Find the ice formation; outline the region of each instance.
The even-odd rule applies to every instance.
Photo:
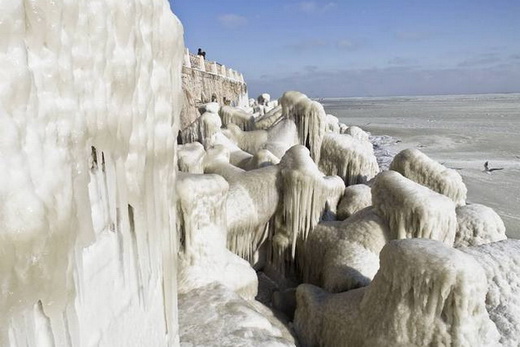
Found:
[[[475,246],[487,243],[494,242],[506,239],[506,229],[502,220],[498,214],[492,209],[486,206],[478,204],[467,204],[469,205],[460,206],[456,208],[457,220],[457,229],[454,246],[456,247],[469,246]]]
[[[220,109],[219,114],[221,118],[223,127],[229,124],[236,124],[240,129],[245,130],[254,130],[255,126],[254,125],[254,116],[251,114],[241,109],[230,106],[222,106]]]
[[[179,145],[177,149],[178,167],[180,171],[188,173],[198,173],[202,174],[204,170],[203,164],[206,153],[202,144],[198,142],[193,142],[183,145]]]
[[[340,133],[350,135],[355,138],[362,141],[369,141],[369,134],[360,128],[356,126],[350,126]]]
[[[282,179],[283,194],[281,206],[279,213],[276,233],[273,238],[273,263],[278,270],[283,272],[287,260],[289,264],[293,264],[296,252],[297,242],[301,241],[303,246],[309,233],[318,223],[326,213],[335,213],[336,207],[345,187],[343,182],[338,176],[324,176],[310,157],[309,150],[301,145],[296,145],[289,150],[279,163]]]
[[[221,176],[179,173],[176,185],[177,199],[177,229],[180,236],[179,267],[178,273],[179,293],[185,293],[197,288],[216,282],[240,294],[245,298],[252,299],[256,296],[257,282],[256,274],[247,262],[232,253],[226,248],[227,238],[226,207],[229,185]]]
[[[381,266],[371,284],[367,287],[338,294],[330,294],[319,288],[309,284],[300,285],[297,290],[297,306],[294,324],[301,343],[306,346],[385,346],[498,346],[500,336],[486,309],[487,282],[485,272],[475,259],[460,251],[433,240],[413,239],[409,240],[392,241],[384,247],[381,253]]]
[[[309,149],[311,157],[317,164],[320,158],[321,144],[326,131],[327,123],[327,117],[323,107],[320,103],[313,101],[303,94],[298,92],[290,91],[283,94],[280,100],[284,117],[294,120],[297,126],[300,144],[305,146]]]
[[[330,132],[336,133],[340,133],[340,126],[339,119],[333,115],[329,114],[326,115],[327,125],[327,131]]]
[[[369,186],[362,184],[356,184],[358,185],[353,185],[346,188],[337,208],[337,217],[339,220],[343,220],[349,217],[355,213],[367,207],[372,205],[372,200],[371,189]]]
[[[506,240],[473,247],[461,248],[462,251],[473,256],[476,260],[484,269],[487,279],[487,284],[486,307],[491,319],[497,327],[501,335],[500,342],[504,347],[514,347],[520,345],[520,241],[514,240]]]
[[[189,347],[194,346],[208,346],[231,347],[241,346],[246,347],[292,347],[296,346],[295,339],[287,328],[280,323],[269,310],[258,303],[247,301],[231,291],[227,290],[221,285],[213,284],[204,287],[200,287],[189,292],[179,295],[179,324],[181,340],[181,346]]]
[[[300,261],[303,274],[303,282],[317,285],[330,292],[340,292],[368,285],[379,268],[379,252],[390,239],[390,233],[386,224],[372,207],[368,207],[342,222],[335,221],[319,223],[309,236],[306,244],[311,245],[305,248]]]
[[[282,118],[282,108],[281,106],[277,106],[275,107],[265,114],[255,119],[255,128],[258,129],[262,129],[266,130]]]
[[[452,200],[406,178],[394,171],[386,171],[377,176],[372,187],[372,202],[378,213],[387,221],[394,239],[409,238],[427,238],[441,241],[451,246],[454,242],[457,225],[455,206]]]
[[[219,107],[218,103],[212,103],[203,106],[204,113],[187,127],[181,131],[181,135],[182,143],[186,144],[197,141],[201,143],[206,148],[210,146],[214,143],[216,134],[220,132],[222,122],[218,114]]]
[[[337,175],[341,177],[347,186],[361,183],[365,183],[374,177],[379,172],[379,168],[376,157],[374,155],[371,143],[356,139],[349,135],[327,133],[324,137],[322,144],[321,151],[322,155],[319,161],[319,167],[321,171],[328,175]]]
[[[180,74],[184,51],[181,26],[165,1],[144,2],[132,0],[123,2],[92,0],[64,1],[3,1],[0,13],[0,68],[2,72],[0,82],[0,162],[2,166],[0,220],[2,232],[0,279],[0,309],[1,315],[0,346],[145,346],[172,346],[178,343],[176,279],[176,259],[177,245],[174,208],[175,152],[178,122],[182,96]]]
[[[460,175],[456,170],[450,169],[431,159],[420,151],[416,149],[405,149],[395,156],[390,166],[390,169],[398,172],[410,179],[452,199],[458,206],[464,205],[466,200],[467,189]]]

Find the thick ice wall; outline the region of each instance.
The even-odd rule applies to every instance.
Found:
[[[448,198],[406,178],[394,171],[387,171],[379,174],[375,179],[372,189],[372,202],[377,211],[387,222],[393,235],[392,238],[400,239],[407,238],[425,238],[442,241],[448,245],[453,246],[457,225],[454,201]]]
[[[0,332],[0,345],[113,346],[174,345],[178,339],[177,326],[175,259],[177,248],[174,211],[175,147],[181,100],[181,71],[183,50],[182,27],[172,14],[166,1],[130,1],[120,2],[93,0],[49,1],[35,0],[28,3],[17,1],[3,1],[0,13],[0,118],[2,179],[0,184],[2,237],[2,252],[0,313],[3,328]],[[89,163],[94,146],[98,157]]]
[[[498,241],[506,239],[506,228],[500,216],[492,209],[486,206],[478,204],[470,204],[456,207],[457,221],[457,229],[454,246],[456,247],[469,246],[475,246]]]
[[[289,259],[289,265],[295,258],[297,241],[301,241],[303,246],[308,235],[326,213],[335,213],[336,207],[344,189],[344,182],[338,176],[324,176],[310,157],[308,149],[300,145],[295,145],[287,152],[279,163],[283,193],[281,208],[277,216],[277,229],[273,238],[273,262],[278,269],[283,272],[285,261]]]
[[[514,240],[505,240],[473,247],[461,248],[460,250],[473,256],[476,260],[484,269],[487,279],[487,284],[486,307],[491,319],[496,325],[501,336],[500,343],[506,347],[520,346],[520,241]]]
[[[381,267],[369,287],[332,295],[314,285],[301,285],[297,290],[297,309],[295,315],[295,327],[302,344],[310,346],[437,346],[499,346],[499,334],[495,325],[491,320],[485,306],[487,288],[485,272],[474,258],[436,241],[421,239],[392,241],[384,247],[381,253]]]
[[[377,175],[379,168],[376,157],[374,155],[372,145],[368,142],[358,140],[348,135],[328,133],[324,137],[321,149],[322,154],[319,161],[319,169],[328,175],[337,175],[342,178],[347,186],[356,184],[365,183]]]
[[[368,185],[362,184],[358,184],[346,187],[343,196],[342,196],[337,209],[337,217],[339,220],[343,220],[349,217],[355,213],[367,207],[372,205],[372,200],[371,189]]]
[[[327,123],[327,117],[322,105],[319,103],[310,99],[305,95],[299,92],[289,91],[284,93],[280,101],[282,108],[282,113],[285,118],[294,120],[297,127],[300,144],[305,146],[309,149],[311,157],[317,164],[320,159],[321,144],[326,131]]]
[[[254,123],[254,117],[252,114],[248,113],[241,109],[229,106],[222,106],[220,109],[219,114],[221,118],[223,126],[227,126],[229,124],[235,124],[243,130],[255,130]]]
[[[379,268],[379,252],[390,239],[390,233],[386,224],[373,208],[369,207],[355,214],[343,222],[334,221],[321,223],[317,225],[309,236],[307,242],[310,246],[305,248],[304,253],[299,255],[303,282],[317,285],[330,292],[340,292],[368,285],[373,278]]]
[[[178,212],[178,230],[181,240],[179,256],[179,292],[184,293],[211,283],[217,282],[249,299],[255,298],[257,289],[257,281],[256,274],[249,264],[231,252],[226,248],[227,236],[226,203],[227,203],[229,184],[219,175],[201,175],[180,173],[176,185],[178,196],[177,208]]]
[[[467,189],[460,174],[455,170],[447,168],[433,160],[417,149],[405,149],[395,156],[390,166],[390,169],[398,172],[410,179],[452,199],[458,206],[464,205],[466,200]]]
[[[203,164],[204,158],[206,153],[202,144],[198,142],[194,142],[183,145],[178,146],[177,150],[178,164],[178,169],[183,172],[190,173],[203,173]]]

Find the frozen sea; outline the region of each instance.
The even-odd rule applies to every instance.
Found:
[[[375,135],[390,135],[396,139],[393,151],[397,152],[404,148],[415,147],[446,166],[458,170],[467,186],[469,203],[479,203],[492,207],[504,220],[509,238],[520,238],[520,94],[487,94],[478,95],[421,96],[415,97],[378,97],[326,99],[321,101],[327,112],[336,116],[346,125],[356,125]],[[504,168],[487,174],[483,166],[487,160],[490,168]]]

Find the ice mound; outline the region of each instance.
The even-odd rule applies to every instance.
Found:
[[[454,246],[456,247],[469,246],[475,246],[498,241],[506,239],[506,229],[502,220],[498,214],[492,209],[486,206],[478,204],[470,204],[456,207],[457,221],[457,229]]]
[[[226,205],[229,185],[223,178],[217,175],[203,175],[179,173],[176,188],[178,198],[177,205],[178,216],[177,227],[180,238],[179,265],[178,275],[179,287],[179,293],[186,293],[196,288],[217,282],[249,299],[253,299],[256,295],[257,287],[257,275],[247,262],[230,252],[226,247],[227,235],[226,212]]]
[[[336,207],[345,187],[343,182],[338,176],[324,176],[313,161],[309,154],[309,150],[301,145],[293,147],[287,152],[279,163],[282,179],[283,199],[278,217],[278,225],[273,240],[274,265],[282,272],[286,257],[286,251],[290,251],[288,257],[289,265],[294,261],[297,241],[305,241],[309,233],[318,223],[325,213],[336,213]]]
[[[200,287],[189,292],[179,295],[179,323],[181,343],[181,347],[211,346],[234,347],[238,346],[251,347],[263,346],[268,347],[296,347],[295,339],[291,334],[274,316],[269,310],[256,303],[245,300],[233,292],[218,284],[213,284],[204,287]]]
[[[372,202],[377,212],[386,220],[395,239],[410,238],[427,238],[441,241],[451,246],[453,245],[457,226],[457,222],[454,202],[450,199],[408,179],[394,171],[387,171],[379,174],[375,179],[372,189]]]
[[[347,128],[342,132],[340,133],[350,135],[355,138],[361,141],[365,141],[368,142],[369,140],[369,134],[360,128],[356,126],[350,126]]]
[[[372,201],[371,188],[367,185],[361,184],[357,184],[346,187],[337,209],[337,220],[343,220],[349,217],[355,213],[367,207],[372,205]]]
[[[218,103],[211,103],[204,106],[205,112],[191,124],[181,131],[181,135],[182,143],[186,144],[197,141],[201,143],[206,148],[214,144],[215,135],[220,132],[222,122],[218,114]]]
[[[203,173],[204,168],[203,163],[206,153],[202,144],[198,142],[194,142],[183,145],[179,145],[177,149],[177,154],[178,160],[177,164],[180,171],[188,173]]]
[[[450,169],[431,159],[420,151],[416,149],[405,149],[395,156],[390,166],[390,169],[398,172],[410,179],[452,199],[458,206],[464,205],[466,200],[467,189],[460,175],[456,170]]]
[[[486,307],[491,319],[496,325],[501,335],[500,342],[504,347],[515,347],[520,345],[520,241],[516,240],[505,240],[474,247],[462,248],[460,250],[473,256],[478,263],[482,266],[486,275],[488,286],[486,298]]]
[[[327,132],[330,132],[339,134],[340,132],[340,126],[339,119],[333,115],[329,114],[326,115],[327,127]]]
[[[276,106],[268,112],[256,118],[255,119],[255,128],[258,129],[267,129],[270,127],[282,118],[282,107],[280,106]]]
[[[303,94],[298,92],[290,91],[283,94],[280,100],[284,117],[294,120],[297,126],[300,144],[305,146],[309,149],[311,157],[317,164],[319,161],[322,141],[327,127],[327,117],[323,107],[320,103],[313,101]]]
[[[309,246],[305,248],[300,261],[304,282],[317,285],[330,292],[339,292],[365,286],[369,284],[379,268],[379,252],[389,240],[389,231],[385,221],[375,213],[374,208],[370,207],[355,214],[343,222],[334,221],[330,222],[323,222],[317,225],[309,236],[307,242]]]
[[[243,130],[255,130],[254,121],[254,117],[252,114],[245,111],[241,109],[225,105],[220,108],[219,114],[221,118],[223,127],[233,123]]]
[[[381,266],[374,279],[368,287],[337,294],[331,294],[317,287],[307,284],[300,285],[297,290],[297,308],[295,314],[295,328],[302,344],[306,346],[385,346],[498,346],[500,336],[495,325],[491,320],[485,306],[487,288],[485,272],[475,259],[460,251],[433,240],[412,239],[389,242],[381,252]]]
[[[342,178],[347,186],[361,183],[365,183],[377,175],[379,168],[371,143],[366,141],[361,141],[352,137],[353,136],[339,134],[327,133],[324,137],[321,149],[322,154],[319,161],[319,167],[321,171],[328,175],[337,175]]]

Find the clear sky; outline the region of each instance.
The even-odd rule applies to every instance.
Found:
[[[520,92],[520,0],[438,0],[434,1],[416,0],[320,0],[310,1],[288,0],[170,0],[172,9],[184,25],[186,46],[194,53],[200,47],[207,52],[207,60],[215,60],[243,73],[248,84],[251,98],[265,91],[277,98],[284,90],[299,90],[313,97],[367,96]]]

